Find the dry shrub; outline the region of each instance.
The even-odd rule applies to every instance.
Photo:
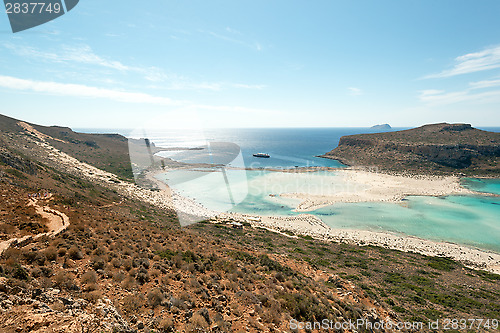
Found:
[[[279,325],[281,322],[281,313],[275,308],[268,308],[270,309],[266,309],[262,315],[262,318],[264,322],[269,323],[274,323],[275,325]]]
[[[204,330],[208,328],[208,324],[203,316],[202,317],[199,313],[195,313],[189,320],[189,323],[187,327],[187,332],[199,332]]]
[[[5,264],[8,266],[12,267],[17,265],[21,258],[22,254],[21,250],[20,250],[16,248],[10,247],[4,251],[2,255],[3,258],[6,259]]]
[[[95,284],[97,281],[97,274],[93,271],[87,271],[82,275],[81,282],[85,284]]]
[[[174,321],[172,317],[166,317],[168,318],[163,318],[160,322],[158,327],[159,331],[163,333],[163,332],[167,333],[174,332],[175,330],[175,326]]]
[[[171,283],[171,279],[170,275],[166,275],[162,277],[161,280],[161,284],[168,285],[172,284]]]
[[[58,256],[61,257],[65,256],[67,252],[67,249],[63,247],[61,248],[59,248],[57,252]]]
[[[15,232],[17,228],[12,225],[3,223],[1,224],[0,225],[0,233],[7,234],[7,235],[11,234]]]
[[[124,296],[122,310],[126,313],[130,315],[139,313],[144,304],[144,296],[141,294],[133,294],[125,297]]]
[[[11,274],[12,277],[19,280],[29,280],[30,276],[29,271],[27,268],[20,266],[22,265],[17,264],[12,271]]]
[[[280,282],[284,282],[285,281],[285,277],[284,276],[281,272],[277,272],[274,277],[275,277],[276,280]]]
[[[51,261],[55,261],[57,258],[57,249],[53,246],[49,246],[49,247],[45,249],[44,253],[47,260]]]
[[[23,253],[23,255],[26,261],[30,264],[44,265],[47,258],[46,257],[44,254],[38,251],[27,251]]]
[[[53,286],[52,280],[49,278],[45,277],[42,277],[38,278],[38,284],[40,288],[45,289],[52,288]]]
[[[54,303],[51,307],[54,311],[58,312],[62,312],[66,310],[66,308],[64,304],[60,301],[58,301]]]
[[[69,290],[74,289],[76,285],[75,284],[72,274],[66,272],[62,270],[58,272],[57,272],[55,276],[54,277],[54,284],[61,289],[65,289]]]
[[[98,289],[96,284],[94,283],[89,283],[82,287],[82,290],[86,292],[89,292],[94,291]]]
[[[112,263],[113,267],[118,268],[120,268],[122,264],[122,261],[121,260],[117,258],[113,258],[111,261],[111,265]]]
[[[156,269],[152,269],[151,272],[151,274],[150,274],[153,279],[154,279],[158,278],[161,274],[160,270]]]
[[[94,304],[100,299],[102,298],[102,294],[101,292],[97,290],[92,290],[94,291],[87,292],[83,294],[83,298],[88,301]]]
[[[148,293],[147,296],[148,303],[153,309],[159,306],[163,302],[165,298],[162,292],[157,288],[155,288]]]
[[[105,265],[105,261],[100,257],[94,257],[92,260],[91,264],[93,269],[97,271],[97,270],[101,270],[104,269]]]
[[[175,307],[180,309],[185,307],[184,301],[180,299],[175,297],[171,297],[170,300],[172,307]]]
[[[113,281],[117,283],[119,283],[123,281],[128,276],[125,274],[121,271],[120,271],[118,272],[113,273]]]
[[[287,288],[287,289],[292,290],[294,289],[294,285],[292,281],[288,280],[286,281],[285,281],[283,285]]]
[[[143,284],[149,281],[150,279],[149,273],[148,272],[145,268],[141,267],[140,267],[135,275],[136,280],[141,284]]]
[[[174,256],[171,261],[173,267],[177,268],[181,268],[182,264],[182,258],[181,254],[178,254]]]
[[[126,271],[130,271],[132,268],[132,261],[130,259],[126,259],[128,260],[123,261],[123,267]]]
[[[83,259],[83,254],[78,247],[74,246],[68,250],[68,254],[71,259],[75,260],[79,260]]]
[[[123,289],[130,291],[135,287],[135,280],[133,277],[129,276],[126,279],[121,282],[121,285]]]

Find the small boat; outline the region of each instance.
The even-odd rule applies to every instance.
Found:
[[[264,158],[270,158],[270,155],[265,153],[257,153],[252,155],[255,157]]]

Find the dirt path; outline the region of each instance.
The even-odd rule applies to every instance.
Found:
[[[38,214],[49,221],[47,225],[49,231],[45,233],[39,234],[35,236],[28,235],[20,238],[12,238],[6,241],[0,242],[0,255],[14,243],[18,244],[26,242],[31,240],[35,240],[40,238],[46,236],[52,237],[58,234],[64,230],[68,227],[70,223],[69,219],[67,215],[51,208],[47,206],[42,206],[38,204],[38,199],[30,198],[27,206],[33,206]]]
[[[29,133],[30,133],[35,136],[41,140],[45,141],[46,139],[50,139],[58,141],[63,143],[67,143],[66,142],[57,138],[54,138],[50,136],[40,132],[32,127],[32,126],[24,122],[21,121],[16,124],[21,127]]]

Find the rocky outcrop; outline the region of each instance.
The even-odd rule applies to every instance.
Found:
[[[32,175],[35,175],[37,171],[37,167],[36,164],[27,159],[21,157],[13,154],[6,150],[2,150],[0,147],[0,163],[8,166],[19,171]]]
[[[59,289],[49,288],[45,289],[14,287],[16,290],[8,286],[6,279],[0,277],[0,310],[1,328],[7,331],[24,332],[91,332],[98,331],[130,333],[134,331],[122,317],[111,301],[104,297],[93,304],[83,299],[70,296],[62,293]]]
[[[424,126],[409,130],[384,133],[355,135],[342,137],[337,148],[327,153],[323,157],[339,160],[345,164],[355,166],[368,166],[390,171],[424,173],[452,173],[457,172],[472,175],[500,175],[500,133],[489,132],[476,129],[469,124],[450,124],[444,123]]]

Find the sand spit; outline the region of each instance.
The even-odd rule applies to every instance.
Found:
[[[323,207],[343,202],[347,203],[362,202],[398,202],[409,196],[437,196],[471,194],[477,193],[460,186],[460,178],[449,176],[445,177],[433,176],[411,176],[391,175],[348,168],[335,171],[336,174],[340,176],[344,185],[339,190],[334,193],[317,194],[303,193],[287,193],[281,194],[282,197],[298,199],[303,201],[294,209],[301,212],[310,211]]]

